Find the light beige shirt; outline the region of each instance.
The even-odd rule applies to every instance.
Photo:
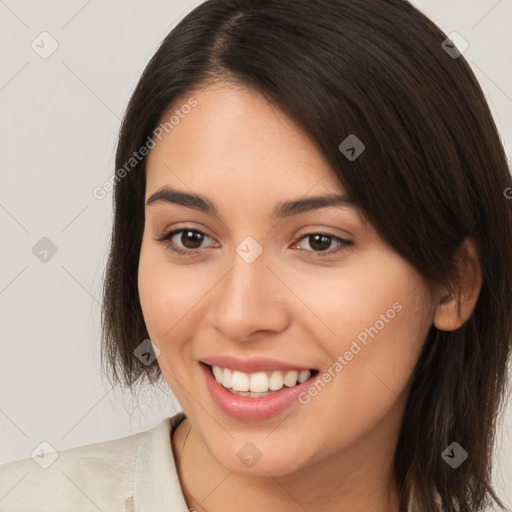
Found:
[[[114,440],[87,445],[60,451],[56,460],[44,470],[32,457],[0,465],[0,512],[189,512],[188,507],[183,496],[176,468],[170,439],[172,432],[186,417],[182,411],[172,417],[167,418],[150,430]]]

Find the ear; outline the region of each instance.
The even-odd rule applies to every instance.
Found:
[[[458,280],[454,285],[454,292],[450,293],[445,287],[439,294],[438,293],[433,322],[436,328],[440,330],[449,331],[455,330],[467,321],[473,311],[478,299],[482,284],[482,275],[480,262],[475,241],[471,237],[466,237],[457,251],[455,258],[457,269]]]

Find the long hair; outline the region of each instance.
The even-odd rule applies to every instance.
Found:
[[[512,183],[503,146],[481,88],[463,56],[450,54],[441,46],[447,35],[406,0],[208,0],[194,9],[168,34],[144,71],[127,107],[117,147],[113,230],[104,286],[102,361],[111,380],[131,387],[147,378],[153,384],[161,375],[157,362],[145,367],[134,354],[135,347],[148,337],[138,295],[137,274],[144,224],[145,158],[125,164],[146,144],[165,114],[191,91],[222,80],[261,93],[305,130],[325,155],[338,179],[381,236],[430,283],[441,283],[457,290],[457,251],[465,237],[473,237],[478,249],[484,284],[471,317],[458,329],[448,332],[431,327],[414,372],[394,461],[394,472],[402,492],[402,510],[414,496],[414,511],[476,512],[499,500],[491,486],[491,466],[497,421],[507,391],[507,366],[512,340],[512,202],[505,197]],[[352,133],[365,144],[365,152],[351,162],[340,152],[339,144]],[[469,454],[467,460],[455,470],[440,455],[454,441]]]

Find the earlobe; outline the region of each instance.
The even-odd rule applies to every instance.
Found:
[[[449,331],[455,330],[467,321],[471,315],[476,305],[482,285],[482,275],[478,251],[474,240],[468,237],[463,242],[459,248],[456,257],[458,280],[455,284],[453,293],[448,293],[446,289],[440,295],[437,300],[433,322],[436,328],[440,330]]]
[[[433,322],[435,326],[438,330],[449,331],[455,330],[461,326],[466,321],[462,317],[462,303],[460,309],[460,315],[458,310],[459,302],[457,298],[451,295],[447,295],[440,300],[436,309]]]

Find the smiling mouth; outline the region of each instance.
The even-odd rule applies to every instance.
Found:
[[[207,367],[215,380],[227,390],[236,395],[257,398],[263,397],[274,393],[284,388],[290,388],[303,383],[310,379],[315,377],[319,372],[315,369],[305,370],[289,370],[261,371],[250,374],[218,366],[201,363]]]

